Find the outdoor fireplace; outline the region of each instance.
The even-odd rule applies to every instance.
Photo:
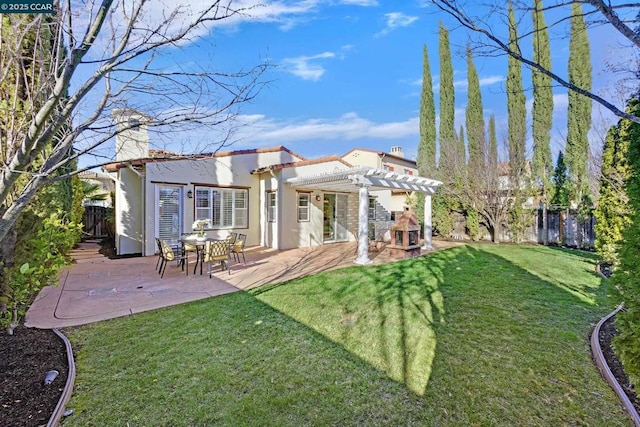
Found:
[[[420,243],[420,226],[416,216],[412,209],[406,205],[403,213],[391,227],[391,243],[388,247],[391,255],[396,257],[407,258],[419,256],[421,252]]]

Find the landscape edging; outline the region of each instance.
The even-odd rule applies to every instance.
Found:
[[[617,308],[599,321],[594,330],[591,336],[591,347],[594,359],[599,369],[611,387],[621,400],[623,405],[637,427],[640,427],[640,416],[610,369],[602,351],[599,341],[599,333],[601,328],[604,323],[620,311],[624,307],[624,303],[621,303]]]
[[[68,374],[66,383],[63,392],[53,413],[48,422],[47,427],[55,427],[59,425],[60,421],[64,415],[66,405],[71,397],[75,381],[76,369],[71,344],[65,335],[61,333],[58,329],[54,328],[53,332],[61,338],[65,345],[67,355],[68,369]]]

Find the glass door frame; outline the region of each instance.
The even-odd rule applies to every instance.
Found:
[[[347,221],[348,223],[348,194],[340,193],[323,193],[323,216],[322,231],[323,243],[343,242],[348,240]]]
[[[178,240],[183,232],[184,214],[184,206],[183,202],[184,192],[183,187],[178,185],[171,185],[167,184],[165,185],[156,185],[155,190],[155,215],[154,234],[156,238],[160,238],[160,211],[161,207],[160,198],[160,193],[162,189],[168,189],[177,190],[176,199],[178,208],[177,217],[173,221],[177,232],[174,237],[172,232],[172,239]]]

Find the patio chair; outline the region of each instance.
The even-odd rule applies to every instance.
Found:
[[[178,249],[173,247],[166,242],[161,240],[160,243],[161,246],[162,262],[161,261],[159,272],[162,278],[166,269],[167,264],[172,261],[176,261],[182,265],[182,269],[186,271],[187,276],[188,274],[188,252],[184,251]]]
[[[158,258],[156,266],[156,271],[160,272],[159,268],[162,266],[163,258],[163,251],[162,247],[161,240],[160,238],[155,238],[157,246],[158,256]],[[174,251],[174,252],[178,250],[179,248],[177,244],[175,243],[170,243],[166,242]]]
[[[196,274],[196,270],[201,257],[202,244],[198,245],[194,242],[189,244],[189,240],[191,237],[195,237],[195,234],[185,234],[181,235],[181,238],[183,255],[188,256],[188,252],[192,252],[196,254],[196,262],[194,268],[194,274]]]
[[[227,236],[227,240],[229,240],[232,245],[234,244],[238,236],[238,233],[234,232],[230,232],[228,238]]]
[[[158,270],[161,265],[161,261],[163,260],[163,253],[162,249],[161,240],[158,238],[154,239],[156,240],[158,252],[158,257],[156,267],[155,269]]]
[[[239,255],[242,254],[243,260],[244,265],[246,265],[246,261],[244,253],[244,247],[245,249],[247,234],[238,234],[237,238],[231,247],[231,252],[235,258],[238,263],[239,261]]]
[[[223,271],[225,267],[225,263],[229,274],[231,274],[230,265],[230,240],[226,239],[227,240],[206,241],[204,255],[202,262],[208,262],[208,267],[209,277],[212,278],[212,273],[211,264],[217,262],[221,263],[220,264]]]

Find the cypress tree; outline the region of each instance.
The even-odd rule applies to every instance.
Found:
[[[589,189],[587,173],[587,167],[589,148],[588,135],[591,125],[591,100],[573,91],[568,92],[568,121],[566,150],[566,163],[572,178],[572,185],[571,200],[580,204],[584,197],[589,195]],[[588,35],[583,16],[582,7],[579,2],[572,2],[572,8],[569,61],[568,65],[569,81],[573,84],[586,90],[591,90],[591,79],[592,70],[590,58],[590,49]]]
[[[640,276],[638,258],[640,251],[640,127],[636,124],[629,127],[628,138],[629,142],[627,160],[630,167],[629,177],[626,183],[626,192],[628,197],[631,214],[629,224],[624,230],[619,253],[620,262],[618,268],[614,270],[613,280],[615,288],[618,292],[620,300],[625,302],[626,310],[616,315],[616,325],[620,333],[614,340],[614,347],[629,376],[630,384],[640,384],[640,342],[638,338],[640,321]],[[634,101],[634,109],[638,111],[637,101]]]
[[[533,97],[532,122],[533,151],[532,162],[532,170],[533,178],[540,189],[540,195],[543,203],[547,203],[551,176],[553,172],[550,144],[550,131],[552,127],[553,103],[553,98],[551,78],[536,69],[532,69]],[[534,26],[533,43],[533,59],[546,69],[551,70],[551,61],[548,30],[544,19],[542,0],[534,0],[533,21]]]
[[[512,183],[513,189],[520,189],[522,174],[524,170],[526,135],[526,100],[522,83],[522,76],[521,63],[510,56],[508,60],[507,87],[508,126],[509,158]],[[511,50],[519,53],[518,37],[514,12],[511,2],[509,2],[509,46]]]
[[[600,196],[595,213],[596,220],[595,229],[595,248],[602,260],[610,264],[616,264],[618,259],[617,253],[622,239],[623,230],[630,224],[630,209],[626,187],[626,183],[630,176],[630,166],[628,160],[628,151],[631,138],[640,136],[640,126],[626,119],[622,119],[614,126],[610,128],[606,138],[602,158],[600,188]],[[631,114],[637,114],[640,109],[640,101],[637,97],[628,102],[627,111]]]
[[[477,72],[474,64],[470,47],[467,47],[468,87],[468,101],[466,111],[466,122],[469,165],[470,174],[472,179],[484,168],[485,164],[483,156],[485,144],[485,127],[483,115],[483,108],[479,80]]]
[[[521,62],[509,56],[508,62],[507,83],[508,130],[509,152],[509,161],[511,194],[513,195],[513,201],[509,216],[510,229],[516,242],[521,241],[525,228],[522,205],[523,201],[523,190],[525,162],[526,128],[526,101],[522,81],[522,67]],[[509,2],[509,46],[512,51],[520,53],[516,20],[511,2]]]
[[[565,164],[563,152],[559,151],[557,161],[552,178],[554,193],[550,203],[557,209],[565,209],[569,207],[570,195],[570,181],[566,164]]]
[[[420,140],[418,148],[418,157],[417,162],[419,174],[424,177],[430,176],[435,173],[436,165],[436,119],[432,80],[427,48],[425,44],[423,47],[423,66],[422,89],[420,107]]]
[[[453,76],[453,70],[451,58],[448,29],[440,21],[439,28],[439,44],[440,66],[440,98],[439,96],[440,110],[439,141],[440,149],[440,159],[439,166],[447,169],[451,169],[454,155],[457,151],[456,142],[455,119],[455,106]]]
[[[487,164],[490,169],[495,170],[496,167],[497,169],[498,159],[497,138],[496,134],[495,115],[491,114],[489,121],[489,136],[488,153]]]
[[[459,132],[456,145],[457,149],[456,151],[457,157],[458,162],[460,163],[460,167],[466,166],[466,157],[465,136],[464,127],[461,125],[459,129]]]

